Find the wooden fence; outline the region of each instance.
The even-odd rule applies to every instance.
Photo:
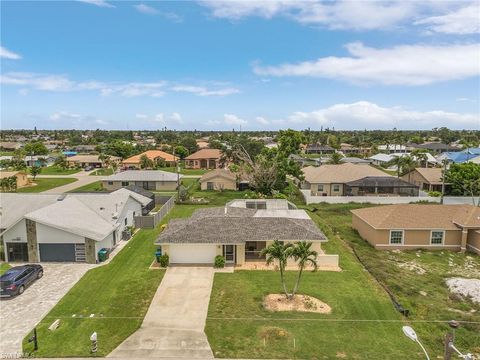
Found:
[[[140,228],[155,228],[170,211],[175,204],[176,195],[169,197],[167,201],[163,205],[157,212],[151,212],[150,214],[143,216],[134,216],[135,227]],[[164,199],[158,198],[159,204]],[[155,200],[157,204],[157,196]]]

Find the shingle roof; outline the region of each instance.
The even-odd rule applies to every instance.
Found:
[[[247,241],[290,240],[326,241],[326,237],[319,229],[311,219],[296,213],[305,211],[299,210],[280,211],[268,210],[261,216],[255,215],[266,210],[261,210],[238,208],[222,208],[206,208],[195,211],[189,219],[174,219],[169,222],[167,227],[156,240],[156,244],[175,243],[201,243],[241,244]],[[289,211],[293,214],[288,215]]]
[[[349,163],[346,163],[338,165],[329,164],[318,167],[307,167],[303,169],[306,181],[310,183],[345,183],[363,178],[369,176],[384,177],[388,176],[386,173],[371,166],[367,165],[361,165]]]
[[[442,169],[440,168],[417,168],[413,171],[417,171],[421,176],[425,178],[425,180],[431,184],[441,184],[442,182]]]
[[[221,177],[234,181],[236,181],[236,177],[234,173],[233,173],[227,169],[215,169],[204,174],[200,179],[200,183],[210,180],[217,177]]]
[[[142,160],[140,160],[143,155],[146,155],[150,160],[154,160],[157,158],[161,158],[168,162],[178,161],[178,157],[160,150],[149,150],[137,155],[135,155],[124,160],[123,163],[134,163],[138,164]]]
[[[217,159],[221,158],[222,154],[221,150],[217,149],[202,149],[190,155],[185,158],[187,160],[210,159]]]
[[[172,172],[168,172],[159,170],[127,170],[107,177],[102,179],[104,181],[168,181],[170,182],[177,181],[177,174]],[[178,175],[180,179],[184,176],[182,175]]]
[[[351,212],[356,215],[375,228],[380,229],[433,229],[458,230],[459,228],[455,224],[468,227],[476,227],[480,228],[480,208],[472,205],[450,205],[404,204],[398,204],[394,205],[381,206],[352,210]]]

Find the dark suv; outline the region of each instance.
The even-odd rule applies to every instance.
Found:
[[[0,297],[11,297],[22,294],[26,288],[30,285],[36,280],[43,276],[43,269],[41,265],[35,264],[28,264],[21,266],[17,266],[10,269],[1,276],[0,277]]]

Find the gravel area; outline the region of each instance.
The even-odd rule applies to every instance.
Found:
[[[446,282],[449,289],[452,293],[458,294],[470,298],[474,302],[480,304],[480,279],[453,278],[449,278]]]

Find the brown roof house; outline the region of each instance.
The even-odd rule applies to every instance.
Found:
[[[360,235],[377,249],[385,250],[402,249],[449,249],[463,252],[467,249],[480,255],[480,208],[472,205],[450,205],[400,204],[352,210],[352,225]]]
[[[133,156],[122,161],[122,166],[126,169],[140,169],[141,161],[142,156],[146,156],[155,163],[163,162],[167,165],[171,166],[175,166],[178,159],[178,157],[160,150],[149,150],[139,154]]]
[[[302,189],[307,189],[311,191],[311,195],[316,196],[394,196],[405,195],[414,196],[418,195],[418,186],[413,185],[395,177],[389,175],[380,170],[368,165],[361,165],[350,163],[323,165],[316,167],[310,166],[303,169],[304,175],[304,180],[301,185]]]
[[[217,149],[202,149],[190,155],[185,158],[185,168],[190,169],[215,169],[220,167],[220,161],[222,154],[221,150]]]
[[[106,166],[105,161],[101,160],[98,155],[74,155],[66,159],[69,167],[79,167],[84,168],[88,166],[98,168],[102,168]],[[110,156],[110,162],[119,162],[121,158],[113,156]]]
[[[415,169],[401,177],[402,179],[418,186],[421,190],[426,191],[442,191],[442,168],[415,168]]]
[[[201,190],[215,190],[219,191],[226,190],[237,190],[237,176],[229,170],[221,168],[210,171],[206,173],[201,177],[199,181],[201,186]]]
[[[0,171],[0,180],[2,180],[2,191],[9,189],[10,189],[10,185],[3,184],[3,180],[6,179],[16,177],[16,189],[21,188],[29,185],[31,183],[30,182],[26,173],[22,171]]]

